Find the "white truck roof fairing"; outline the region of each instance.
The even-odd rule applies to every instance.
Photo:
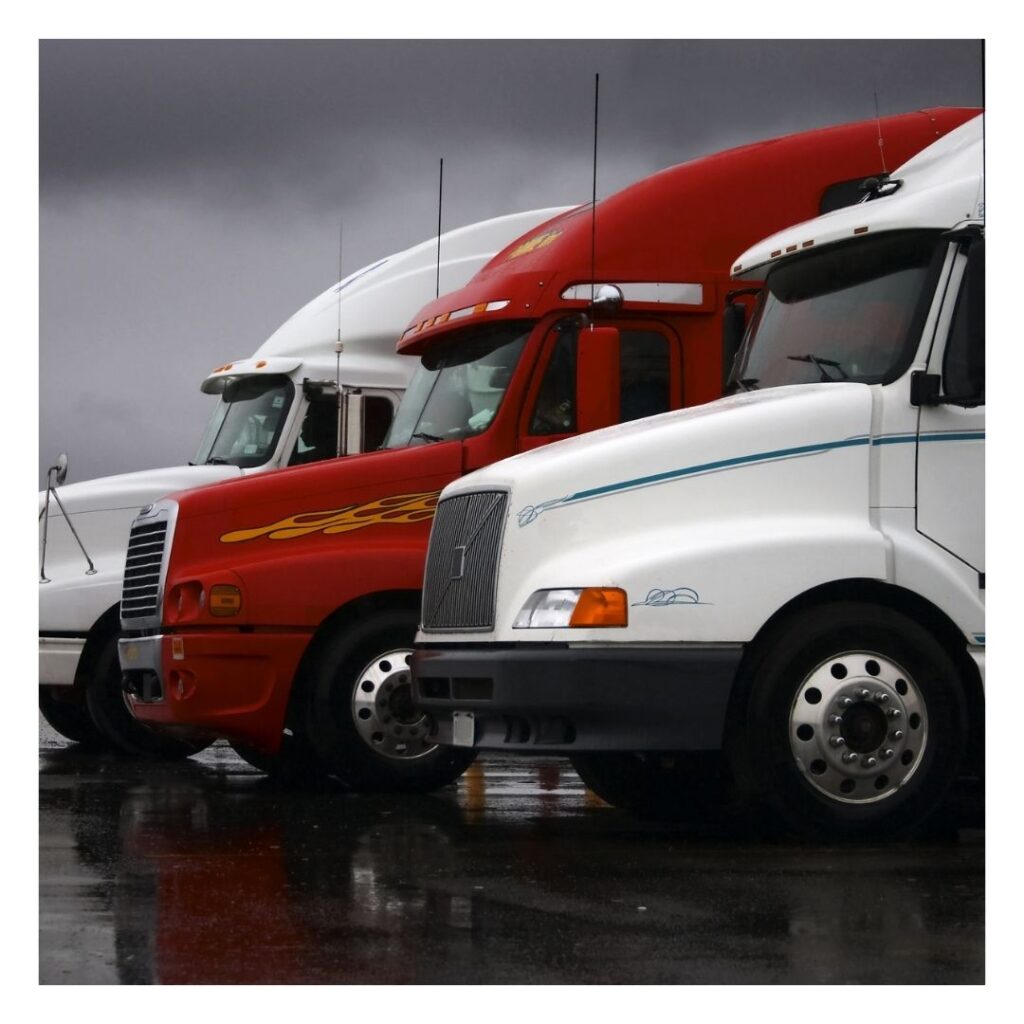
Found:
[[[330,287],[297,311],[263,343],[249,359],[234,360],[212,371],[202,383],[203,392],[218,392],[224,378],[247,373],[291,373],[301,365],[303,377],[334,376],[340,300],[340,322],[343,347],[341,365],[343,378],[356,379],[364,386],[404,387],[413,363],[398,362],[394,346],[407,322],[410,309],[418,309],[436,294],[438,271],[438,240],[435,236],[406,250],[370,263]],[[448,231],[440,236],[440,294],[462,286],[475,270],[513,239],[570,208],[552,207],[506,215]]]
[[[905,229],[952,228],[963,222],[984,222],[984,115],[979,115],[922,151],[891,174],[890,180],[903,183],[892,193],[827,214],[788,228],[764,239],[739,256],[732,269],[733,277],[762,277],[768,265],[792,255],[870,233]]]

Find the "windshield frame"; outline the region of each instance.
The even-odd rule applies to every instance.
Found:
[[[915,359],[948,247],[939,229],[902,229],[846,240],[795,256],[768,271],[729,380],[729,391],[746,390],[812,383],[850,382],[887,385],[901,378]],[[915,294],[910,294],[913,304],[903,333],[890,348],[891,358],[880,372],[849,374],[842,361],[830,358],[831,354],[815,350],[798,341],[799,353],[784,357],[806,365],[818,380],[780,380],[764,383],[751,372],[751,355],[760,357],[766,345],[778,345],[786,330],[764,341],[765,318],[786,303],[777,297],[771,286],[782,275],[798,274],[812,261],[818,264],[816,271],[838,263],[853,250],[859,255],[902,245],[916,245],[929,252],[925,261],[906,265],[924,269]],[[891,273],[873,276],[852,275],[841,287],[814,292],[799,301],[809,302],[843,294],[880,281],[893,281],[901,269]],[[887,350],[880,345],[878,352],[883,354]]]
[[[509,390],[517,374],[536,324],[534,320],[515,319],[475,325],[449,337],[436,339],[420,357],[420,362],[408,384],[380,450],[392,450],[445,441],[460,441],[479,436],[489,430],[498,417]],[[493,407],[474,411],[464,426],[451,428],[435,434],[430,428],[438,429],[436,423],[425,418],[433,403],[443,402],[447,395],[458,398],[451,372],[463,367],[487,367],[486,359],[500,350],[513,347],[511,362],[503,366],[509,373]],[[474,359],[461,358],[469,346],[478,346],[482,351]],[[483,417],[486,412],[492,413],[477,429],[471,428],[472,419]],[[486,344],[495,336],[505,339],[496,344]],[[490,393],[499,390],[489,382],[485,386]],[[465,402],[470,402],[470,396],[464,392],[460,395]]]
[[[240,374],[235,377],[225,378],[225,385],[217,394],[217,404],[208,421],[192,464],[197,465],[215,464],[235,466],[242,469],[250,469],[265,465],[273,460],[278,452],[283,434],[289,422],[294,409],[296,388],[293,380],[286,374],[263,375],[259,374]],[[277,419],[274,431],[263,455],[225,455],[216,453],[218,443],[223,441],[222,435],[233,409],[252,399],[225,400],[225,393],[232,384],[244,381],[257,381],[268,386],[263,393],[280,390],[284,405]]]

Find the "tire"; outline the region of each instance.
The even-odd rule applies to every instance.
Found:
[[[317,651],[305,689],[305,733],[315,753],[327,770],[346,786],[358,792],[426,792],[455,781],[475,759],[476,750],[432,745],[426,742],[426,717],[413,711],[409,699],[411,693],[409,666],[418,618],[415,611],[393,610],[379,612],[335,631]]]
[[[722,821],[732,804],[733,787],[724,757],[716,753],[695,752],[663,753],[614,753],[577,754],[571,757],[571,763],[588,789],[612,806],[626,810],[640,817],[692,824],[716,823]]]
[[[96,727],[80,694],[72,687],[41,687],[39,693],[39,709],[47,723],[58,733],[67,739],[93,749],[109,748],[109,743]]]
[[[308,747],[303,747],[300,741],[286,736],[278,753],[268,754],[247,745],[233,742],[230,744],[235,753],[250,765],[275,780],[288,785],[303,786],[320,784],[326,780],[329,773]]]
[[[946,650],[918,623],[895,610],[846,601],[809,610],[792,618],[754,654],[742,713],[731,723],[728,744],[734,771],[746,790],[798,833],[816,839],[872,839],[910,835],[941,805],[958,772],[966,746],[966,707],[959,675]]]
[[[150,729],[135,719],[128,708],[122,690],[120,665],[118,661],[116,634],[106,639],[86,686],[86,703],[90,717],[97,731],[118,751],[133,756],[160,759],[177,759],[187,757],[209,746],[212,740],[183,740],[167,736]]]

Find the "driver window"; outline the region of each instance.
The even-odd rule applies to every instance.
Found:
[[[942,368],[944,393],[949,399],[971,404],[984,402],[985,391],[985,330],[984,307],[984,250],[982,242],[976,242],[971,248],[968,264],[955,306]]]
[[[547,365],[538,394],[530,424],[530,434],[536,436],[554,435],[574,432],[576,428],[575,403],[576,373],[576,331],[565,331],[559,336]]]
[[[670,350],[668,337],[656,331],[622,330],[620,336],[621,422],[658,414],[670,410]],[[576,384],[576,331],[566,331],[559,336],[547,365],[538,394],[530,425],[530,435],[547,436],[576,432],[575,388]]]
[[[296,444],[288,464],[292,466],[305,464],[335,457],[337,453],[337,422],[338,406],[333,397],[328,400],[313,401],[308,406]]]

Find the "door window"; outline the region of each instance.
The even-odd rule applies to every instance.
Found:
[[[620,420],[624,422],[668,411],[671,407],[671,359],[669,339],[659,331],[620,330]],[[576,355],[578,330],[572,329],[560,333],[551,352],[537,396],[530,422],[529,433],[533,436],[548,436],[574,433],[576,429]]]

